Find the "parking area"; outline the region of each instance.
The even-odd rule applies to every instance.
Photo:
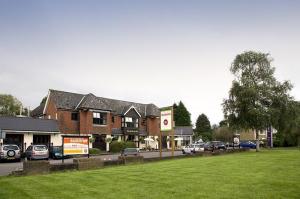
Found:
[[[8,175],[13,171],[22,170],[23,168],[23,163],[21,162],[1,162],[0,165],[0,176],[3,176]],[[99,158],[100,158],[103,160],[116,160],[120,154],[113,154],[109,155],[105,155],[93,156]],[[159,157],[159,152],[141,152],[141,155],[145,157],[143,158],[150,158]],[[62,162],[62,160],[49,160],[50,162],[50,164],[61,164]],[[166,151],[168,152],[163,152],[162,155],[163,157],[167,157],[172,155],[171,151]],[[183,155],[181,151],[175,151],[174,154],[174,156],[179,156]],[[69,159],[65,159],[64,162],[67,163],[72,163],[73,161],[73,159],[71,158]]]

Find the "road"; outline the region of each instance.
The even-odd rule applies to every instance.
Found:
[[[0,176],[2,176],[9,175],[12,171],[21,170],[23,169],[23,163],[21,162],[1,162],[0,165]],[[114,160],[118,159],[119,154],[114,154],[112,155],[106,155],[94,156],[92,157],[100,158],[103,160]],[[141,155],[145,157],[143,158],[148,158],[159,157],[159,152],[142,152]],[[62,160],[50,160],[50,164],[61,164]],[[163,152],[162,155],[164,157],[172,156],[170,151],[167,152]],[[183,155],[181,151],[176,151],[175,150],[174,155],[177,156]],[[73,159],[67,159],[63,161],[66,163],[72,163],[73,161]]]

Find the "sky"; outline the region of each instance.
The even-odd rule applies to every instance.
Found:
[[[274,60],[272,64],[276,69],[275,76],[279,81],[290,80],[294,86],[291,95],[300,100],[300,69],[299,65],[300,41],[300,1],[266,1],[228,0],[224,1],[160,0],[115,0],[111,1],[91,0],[44,0],[28,1],[0,0],[0,93],[11,94],[18,98],[24,105],[32,109],[39,105],[42,98],[47,95],[49,89],[53,89],[86,94],[92,93],[97,96],[143,103],[153,103],[160,107],[169,106],[181,100],[191,114],[193,124],[200,113],[206,114],[212,124],[217,124],[223,119],[222,102],[226,98],[234,78],[229,69],[236,55],[248,50],[269,53]]]

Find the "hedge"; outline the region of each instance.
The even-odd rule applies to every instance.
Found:
[[[122,141],[120,142],[116,141],[112,141],[110,145],[110,151],[115,153],[120,152],[124,149],[127,148],[135,148],[136,146],[134,142],[126,142]]]

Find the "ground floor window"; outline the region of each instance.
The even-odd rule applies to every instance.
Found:
[[[135,141],[135,135],[128,135],[127,140],[128,141]]]
[[[41,144],[45,145],[49,147],[50,145],[50,135],[33,135],[33,144]]]

